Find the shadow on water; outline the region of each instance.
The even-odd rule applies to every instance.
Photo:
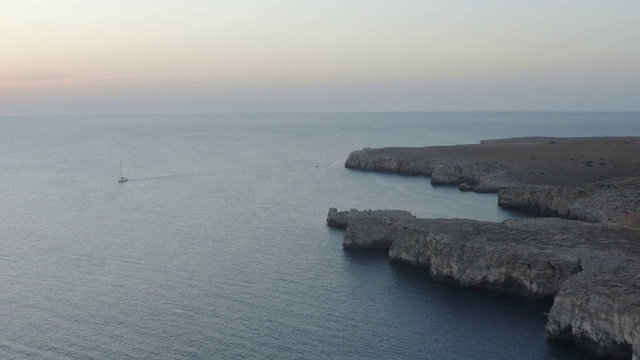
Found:
[[[356,250],[344,249],[344,253],[349,259],[361,261],[367,261],[384,262],[389,263],[389,251],[385,249],[372,249]]]
[[[476,306],[480,306],[484,304],[492,304],[492,307],[507,307],[511,305],[523,306],[532,311],[523,313],[523,315],[531,315],[530,318],[537,320],[541,319],[541,314],[547,313],[550,309],[553,303],[551,299],[537,299],[527,298],[513,294],[503,293],[481,288],[463,287],[452,281],[436,281],[431,277],[427,268],[419,268],[404,264],[394,263],[390,263],[390,267],[395,281],[400,282],[413,288],[420,288],[424,293],[428,293],[441,298],[449,298],[456,301],[446,301],[447,306],[456,306],[463,303],[466,308],[470,305]],[[474,299],[472,305],[467,301],[470,299]],[[460,302],[457,300],[465,300]]]
[[[343,249],[344,254],[347,259],[352,262],[370,265],[370,264],[381,265],[386,267],[389,263],[389,250],[379,250],[373,249],[361,250],[357,250]]]
[[[526,325],[542,332],[547,321],[547,315],[553,304],[553,299],[535,299],[523,297],[515,294],[502,293],[486,289],[465,287],[452,282],[433,280],[427,268],[419,268],[404,264],[390,263],[390,267],[395,281],[401,287],[408,287],[420,293],[420,296],[435,299],[442,311],[461,315],[470,322],[480,322],[488,324],[495,320],[490,318],[504,318],[500,322],[506,321]],[[555,340],[547,339],[545,343],[547,359],[573,359],[598,360],[603,358],[592,354],[579,346],[574,342],[566,340]],[[369,258],[374,261],[381,261],[387,252],[365,254],[361,259]]]

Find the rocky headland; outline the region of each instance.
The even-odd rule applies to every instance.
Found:
[[[327,223],[329,226],[346,229],[346,233],[343,243],[343,247],[351,249],[389,249],[392,243],[393,239],[388,233],[389,228],[403,219],[415,218],[409,211],[395,210],[359,211],[355,209],[340,212],[335,208],[330,208]]]
[[[460,219],[418,219],[403,210],[341,212],[331,208],[327,218],[328,225],[346,228],[343,246],[349,249],[389,249],[390,260],[427,268],[435,279],[452,281],[464,286],[482,287],[527,296],[555,299],[548,318],[547,329],[551,338],[574,340],[599,354],[611,357],[640,360],[640,209],[640,138],[558,138],[531,137],[482,141],[481,144],[437,147],[364,149],[350,154],[344,166],[351,169],[428,176],[434,185],[457,185],[462,191],[497,192],[500,206],[529,212],[535,215],[554,218],[541,218],[494,223]]]
[[[553,216],[595,223],[603,223],[631,228],[640,229],[640,178],[636,177],[620,178],[606,179],[576,187],[528,185],[522,186],[509,186],[498,190],[498,203],[501,207],[522,210],[541,216]]]
[[[374,149],[370,148],[352,152],[346,161],[345,167],[353,169],[414,175],[429,176],[433,185],[459,185],[461,189],[482,192],[495,192],[504,187],[524,185],[576,186],[614,177],[640,176],[640,138],[634,137],[596,138],[564,138],[526,137],[483,141],[479,144],[414,148],[391,147]]]
[[[547,328],[551,338],[573,340],[601,355],[619,358],[629,358],[640,359],[640,247],[638,243],[640,232],[626,228],[553,218],[510,220],[500,223],[461,219],[418,219],[405,212],[387,211],[338,211],[332,207],[327,218],[328,224],[337,224],[335,218],[346,219],[346,229],[343,246],[348,249],[389,249],[390,260],[427,268],[434,279],[454,282],[463,286],[472,286],[539,298],[554,298],[554,303],[549,313]]]

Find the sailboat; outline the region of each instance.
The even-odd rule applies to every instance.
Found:
[[[119,174],[118,183],[124,183],[128,182],[128,179],[122,176],[122,162],[120,162]]]

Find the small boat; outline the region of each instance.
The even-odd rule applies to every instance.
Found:
[[[118,183],[124,183],[128,182],[128,179],[122,176],[122,163],[120,162],[119,174]]]

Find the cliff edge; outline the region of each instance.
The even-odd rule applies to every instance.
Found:
[[[347,223],[344,244],[345,248],[356,249],[381,248],[380,241],[369,237],[372,227],[387,240],[390,260],[427,268],[434,279],[452,281],[464,286],[480,287],[527,296],[555,299],[549,314],[547,329],[551,338],[571,339],[601,355],[612,357],[640,359],[640,253],[639,232],[631,229],[552,218],[542,219],[512,220],[497,223],[460,219],[419,219],[405,214],[398,216],[389,212],[364,211]],[[340,216],[338,210],[332,209],[328,217]],[[354,238],[361,239],[357,247],[350,246]],[[371,239],[369,248],[366,239]]]
[[[500,189],[498,193],[498,203],[501,207],[522,210],[540,216],[554,216],[594,223],[603,223],[636,229],[640,229],[640,177],[606,179],[578,187],[540,186],[535,185],[523,186],[511,186]]]
[[[344,163],[347,168],[369,171],[388,172],[431,177],[432,184],[458,185],[463,190],[470,190],[480,192],[496,192],[503,187],[521,185],[576,186],[616,177],[640,176],[640,137],[582,138],[564,138],[528,137],[483,141],[479,144],[414,148],[391,147],[374,149],[370,148],[352,152]]]
[[[327,220],[330,225],[346,228],[343,246],[348,249],[388,248],[391,260],[429,268],[432,278],[456,282],[464,286],[480,287],[528,296],[554,298],[554,303],[548,318],[547,329],[551,338],[571,339],[604,356],[640,360],[640,220],[640,137],[574,138],[526,137],[482,141],[480,144],[415,148],[368,148],[350,153],[344,167],[361,170],[427,176],[434,185],[457,185],[461,191],[498,192],[498,202],[501,207],[526,211],[538,216],[554,217],[495,223],[456,219],[417,219],[409,214],[373,212],[342,212],[332,209]]]

